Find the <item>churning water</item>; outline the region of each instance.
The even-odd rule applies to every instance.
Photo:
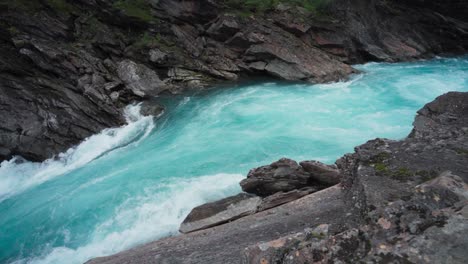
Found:
[[[357,66],[363,73],[346,82],[320,85],[266,83],[217,90],[171,100],[167,115],[157,121],[139,114],[139,106],[129,106],[126,110],[128,125],[118,128],[108,129],[92,137],[55,159],[40,163],[20,162],[19,158],[0,164],[0,263],[81,263],[93,257],[111,254],[145,242],[176,233],[180,223],[194,206],[240,192],[238,183],[251,168],[269,163],[281,157],[289,157],[297,160],[314,159],[330,163],[342,155],[353,150],[354,146],[376,137],[403,138],[410,132],[415,113],[427,102],[448,91],[468,91],[468,58],[440,59],[415,63],[381,64],[373,63]]]

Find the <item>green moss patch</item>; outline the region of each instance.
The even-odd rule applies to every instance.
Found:
[[[235,13],[241,14],[245,16],[255,13],[263,13],[274,9],[280,4],[285,4],[290,6],[294,6],[301,7],[310,12],[318,14],[326,11],[332,0],[224,0],[224,4],[227,9],[235,11]]]
[[[32,14],[36,13],[42,10],[52,9],[59,14],[67,15],[75,11],[75,8],[72,3],[65,0],[46,0],[42,1],[34,0],[0,0],[0,6],[4,7],[13,11],[26,12],[24,13]]]
[[[369,159],[369,163],[373,164],[378,163],[383,163],[387,161],[390,157],[390,154],[386,152],[382,152],[374,156]]]
[[[420,181],[421,183],[424,182],[431,180],[437,177],[440,174],[437,171],[433,170],[428,170],[430,171],[424,170],[420,170],[416,172],[416,175],[419,176]]]
[[[140,36],[134,43],[134,47],[139,48],[150,48],[157,47],[161,46],[162,38],[160,34],[154,35],[152,35],[147,32],[146,32]]]
[[[71,4],[64,0],[46,0],[47,3],[51,8],[60,13],[68,14],[73,12],[74,11],[74,7]]]
[[[370,158],[368,162],[364,163],[367,165],[373,167],[377,175],[388,177],[400,181],[408,181],[414,179],[418,173],[406,167],[397,167],[393,166],[390,162],[390,153],[382,152]]]
[[[392,170],[391,176],[392,178],[397,180],[404,181],[411,179],[415,174],[414,172],[405,167],[401,167],[403,168],[399,168],[393,171]]]
[[[454,150],[458,153],[456,154],[463,155],[467,155],[468,157],[468,149],[458,148],[457,148]]]
[[[149,4],[146,0],[119,0],[115,2],[114,1],[113,6],[114,8],[119,10],[129,17],[132,17],[137,18],[143,21],[150,22],[154,20],[154,19],[151,13],[151,8]]]
[[[387,166],[385,164],[381,163],[378,163],[374,164],[374,167],[376,171],[377,172],[381,174],[384,174],[388,172],[389,170]]]
[[[0,0],[0,5],[2,8],[6,8],[13,11],[17,11],[30,13],[34,13],[41,9],[42,6],[40,2],[36,0]]]

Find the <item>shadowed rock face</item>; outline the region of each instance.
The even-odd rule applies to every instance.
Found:
[[[0,112],[1,119],[0,130],[0,160],[16,155],[20,155],[31,160],[41,160],[54,154],[61,152],[78,143],[84,138],[96,133],[105,128],[119,125],[124,122],[120,108],[114,104],[104,88],[106,81],[94,69],[103,65],[94,62],[93,58],[83,57],[79,58],[79,54],[69,54],[69,60],[77,60],[75,66],[70,62],[62,61],[62,65],[57,60],[61,59],[62,51],[32,40],[29,45],[16,47],[10,41],[4,39],[8,34],[1,30],[0,35]],[[73,81],[67,78],[75,76],[79,70],[77,65],[82,65],[82,70],[88,67],[89,71]]]
[[[295,81],[326,82],[344,79],[356,71],[347,64],[370,61],[395,61],[429,57],[437,54],[466,52],[468,45],[466,17],[459,11],[468,9],[466,1],[422,1],[332,0],[327,12],[318,16],[298,7],[279,6],[263,15],[254,13],[248,16],[240,16],[224,5],[224,1],[203,0],[198,1],[161,0],[133,7],[142,12],[132,13],[110,0],[92,1],[88,0],[68,1],[62,6],[52,5],[53,1],[24,1],[0,0],[0,112],[2,119],[0,126],[0,161],[19,154],[30,160],[43,160],[63,151],[104,128],[124,124],[121,108],[134,100],[145,100],[162,92],[175,93],[188,89],[198,89],[224,81],[231,81],[258,76]]]
[[[465,263],[468,256],[466,249],[468,245],[468,170],[467,163],[468,121],[466,113],[468,106],[468,93],[452,92],[439,97],[419,111],[414,123],[414,130],[408,138],[398,141],[375,139],[355,148],[355,152],[344,156],[336,162],[342,178],[340,184],[303,197],[299,199],[267,210],[243,217],[232,222],[184,235],[159,240],[112,256],[93,259],[87,263],[288,263],[353,263],[357,262],[378,263]],[[282,160],[281,163],[297,168],[298,164],[290,160]],[[263,198],[268,199],[278,194]]]

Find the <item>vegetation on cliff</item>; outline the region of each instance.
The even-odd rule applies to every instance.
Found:
[[[280,4],[295,6],[303,8],[310,12],[316,13],[320,13],[325,11],[332,0],[224,0],[224,4],[231,9],[235,9],[240,12],[251,13],[253,12],[258,13],[263,13],[267,11],[276,8]]]

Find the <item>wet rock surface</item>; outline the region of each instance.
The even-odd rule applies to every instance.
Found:
[[[221,225],[184,235],[159,240],[112,256],[93,259],[88,263],[143,263],[155,261],[159,263],[376,263],[466,263],[468,239],[466,233],[468,229],[468,157],[463,149],[468,139],[468,121],[466,113],[468,106],[468,93],[452,92],[439,97],[421,109],[415,119],[413,132],[405,139],[400,141],[375,139],[355,148],[355,152],[344,156],[336,162],[338,168],[310,162],[300,164],[313,164],[313,168],[326,168],[328,172],[338,169],[341,176],[341,183],[281,205],[265,206],[264,210]],[[294,183],[296,175],[306,170],[292,160],[281,159],[278,166],[268,165],[259,169],[267,175],[284,165]],[[261,201],[273,201],[285,193],[278,192],[267,196]],[[299,193],[301,189],[288,192]]]
[[[466,17],[460,10],[467,10],[466,1],[433,1],[429,3],[418,1],[332,0],[326,13],[318,14],[296,6],[279,5],[265,14],[253,12],[247,16],[237,14],[221,1],[186,1],[172,0],[135,2],[130,11],[112,0],[86,1],[65,1],[59,6],[56,1],[24,1],[2,0],[0,4],[0,117],[0,160],[8,159],[17,154],[31,160],[41,161],[65,150],[104,128],[123,124],[122,108],[131,102],[145,100],[162,92],[173,93],[202,88],[224,81],[234,81],[254,77],[264,77],[294,81],[325,82],[341,80],[356,72],[349,64],[370,61],[395,61],[429,57],[438,54],[467,52],[468,44],[468,29]]]

